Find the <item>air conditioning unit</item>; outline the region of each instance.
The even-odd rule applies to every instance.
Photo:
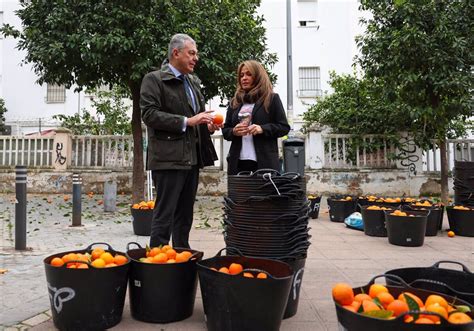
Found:
[[[6,125],[2,128],[4,129],[0,129],[0,135],[11,135],[12,131],[12,126],[10,125]]]

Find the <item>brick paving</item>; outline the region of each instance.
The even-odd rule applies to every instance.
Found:
[[[128,202],[130,197],[118,195],[118,210],[114,213],[103,213],[103,206],[98,204],[102,196],[83,196],[83,227],[71,227],[71,201],[64,202],[63,195],[28,195],[27,244],[29,249],[25,251],[14,251],[14,194],[0,194],[0,226],[2,234],[0,242],[0,267],[5,273],[0,272],[0,329],[11,330],[53,330],[43,264],[44,257],[59,252],[83,248],[94,242],[108,242],[118,251],[124,251],[127,243],[133,241],[146,244],[149,237],[137,237],[133,233]],[[452,260],[461,262],[474,271],[474,239],[465,237],[448,238],[445,229],[449,226],[445,217],[442,231],[435,237],[426,237],[424,246],[411,248],[390,245],[386,238],[366,237],[363,232],[347,229],[343,224],[330,222],[324,198],[319,219],[310,220],[312,238],[304,273],[298,312],[295,316],[282,322],[281,330],[339,330],[330,291],[333,284],[342,281],[357,286],[366,284],[372,276],[394,268],[421,266],[429,266],[440,260]],[[221,197],[199,196],[196,206],[194,226],[191,235],[192,248],[204,251],[205,257],[212,257],[224,244],[220,222],[222,218]],[[200,292],[198,288],[194,314],[189,319],[175,323],[155,325],[136,321],[131,318],[127,299],[122,321],[113,330],[206,330]]]

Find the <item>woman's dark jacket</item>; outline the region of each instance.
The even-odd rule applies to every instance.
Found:
[[[278,150],[278,138],[287,134],[290,129],[282,103],[278,94],[273,93],[268,112],[265,111],[262,103],[256,103],[252,113],[252,124],[256,124],[261,126],[263,133],[252,136],[257,158],[258,169],[271,169],[280,170]],[[228,175],[235,175],[237,172],[237,164],[239,159],[242,146],[242,137],[232,135],[233,128],[239,123],[238,116],[241,106],[237,108],[233,108],[229,106],[227,111],[225,123],[222,131],[224,139],[232,142],[227,158],[228,164]]]

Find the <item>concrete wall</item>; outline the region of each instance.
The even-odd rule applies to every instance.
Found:
[[[438,176],[426,175],[410,176],[408,171],[379,170],[363,171],[339,171],[313,170],[306,173],[308,193],[328,195],[336,193],[343,194],[361,195],[372,194],[384,196],[427,196],[440,194],[440,185]],[[38,170],[28,169],[28,193],[72,193],[72,171]],[[113,180],[117,181],[117,189],[119,193],[123,192],[129,193],[131,189],[132,177],[132,172],[92,171],[82,172],[83,183],[82,192],[103,193],[104,181]],[[200,173],[199,195],[225,195],[227,191],[227,174],[222,171],[207,170]],[[0,169],[0,193],[15,193],[15,169]],[[452,180],[450,179],[450,192],[452,195]]]

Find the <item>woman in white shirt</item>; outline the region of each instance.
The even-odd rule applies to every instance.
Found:
[[[228,164],[228,175],[234,175],[242,171],[254,171],[258,169],[270,169],[279,170],[278,144],[277,139],[287,134],[290,129],[282,103],[278,94],[273,93],[273,88],[266,70],[259,62],[252,60],[242,62],[238,67],[237,74],[237,88],[228,108],[226,118],[222,132],[225,139],[232,142],[227,158]]]

